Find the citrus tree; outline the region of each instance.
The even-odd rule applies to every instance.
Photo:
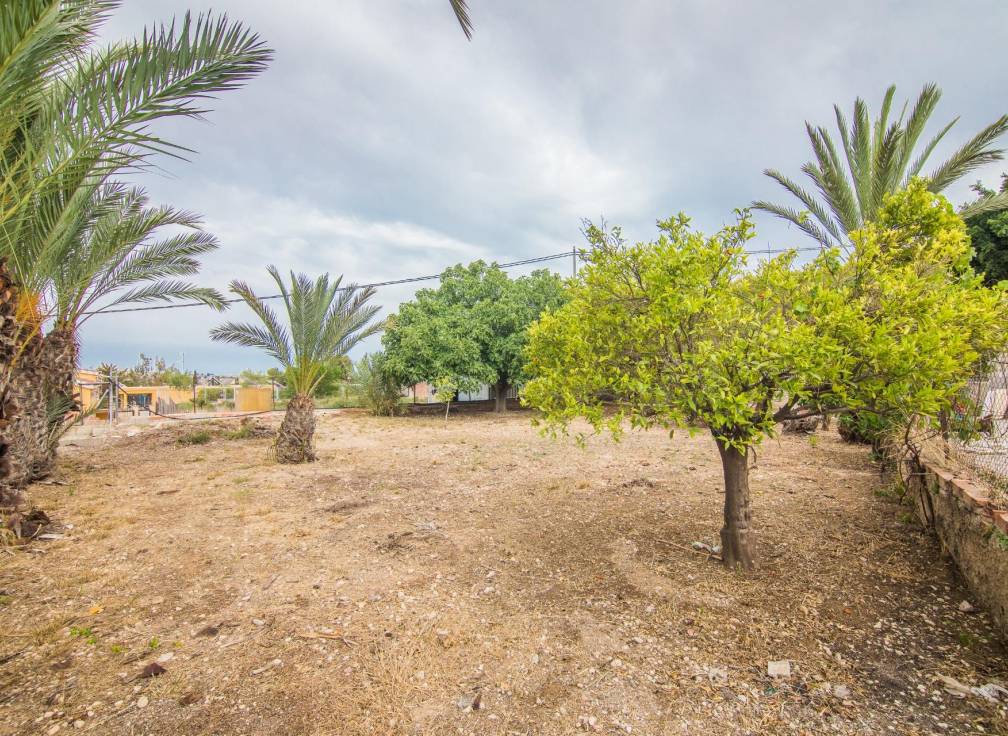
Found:
[[[583,416],[596,433],[607,430],[617,437],[626,427],[703,428],[711,434],[722,461],[725,489],[722,558],[728,568],[752,569],[757,561],[748,475],[750,453],[784,421],[816,413],[861,410],[933,418],[945,407],[981,357],[1004,346],[1005,292],[986,288],[968,266],[969,248],[964,226],[946,201],[915,182],[910,189],[887,198],[880,221],[850,235],[854,252],[843,260],[836,249],[825,250],[814,262],[798,266],[793,251],[748,269],[744,247],[754,232],[747,213],[740,211],[738,221],[710,237],[694,231],[685,215],[660,222],[658,240],[629,246],[594,227],[589,228],[588,264],[571,286],[569,303],[544,317],[530,329],[525,400],[542,411],[547,431],[566,433],[571,420]],[[603,397],[616,397],[612,412]]]
[[[387,367],[404,385],[425,381],[438,386],[451,385],[453,391],[473,391],[482,383],[494,387],[497,412],[505,412],[507,391],[524,379],[524,352],[528,327],[544,311],[560,305],[564,299],[560,277],[544,269],[512,280],[498,265],[475,261],[467,266],[457,265],[442,273],[439,288],[418,290],[415,300],[402,304],[398,313],[389,319],[383,339]]]

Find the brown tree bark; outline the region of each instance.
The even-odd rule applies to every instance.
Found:
[[[716,439],[722,462],[725,486],[724,515],[724,525],[720,533],[721,539],[721,552],[723,563],[729,569],[753,570],[756,565],[756,550],[755,537],[751,527],[751,511],[750,492],[748,482],[748,452],[740,450]]]
[[[38,410],[42,395],[38,364],[41,341],[37,327],[25,322],[20,289],[13,282],[4,262],[0,260],[0,506],[15,507],[23,501],[22,490],[33,476],[32,437],[38,429],[40,419],[44,422],[44,410]]]
[[[291,399],[287,406],[285,414],[274,445],[277,462],[291,464],[309,462],[317,460],[313,448],[313,438],[315,429],[314,402],[310,396],[299,394]]]
[[[510,387],[506,381],[498,381],[495,385],[495,413],[507,413],[507,394]]]
[[[32,459],[33,479],[47,476],[54,470],[57,447],[54,434],[62,423],[67,412],[79,408],[74,389],[74,376],[77,365],[78,348],[73,330],[65,328],[51,330],[43,339],[38,357],[40,377],[42,381],[44,396],[43,410],[45,422],[36,422],[36,435],[31,438],[32,446],[29,450]],[[52,410],[56,411],[57,415],[50,415]]]
[[[16,359],[19,351],[18,340],[20,329],[17,318],[17,304],[18,290],[12,281],[4,260],[0,259],[0,506],[17,506],[21,500],[20,489],[13,480],[15,469],[11,452],[12,448],[11,428],[17,414],[18,405],[9,391]]]

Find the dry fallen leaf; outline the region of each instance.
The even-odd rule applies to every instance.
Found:
[[[90,607],[88,611],[89,615],[98,615],[104,610],[104,606],[96,604]]]

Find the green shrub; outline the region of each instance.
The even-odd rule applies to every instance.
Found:
[[[386,361],[383,352],[372,355],[365,354],[355,367],[354,383],[360,387],[360,405],[368,409],[374,416],[394,416],[403,412],[404,402],[400,384],[386,367]]]
[[[207,444],[212,438],[212,433],[208,430],[196,430],[188,432],[180,436],[177,441],[180,445],[186,446]]]

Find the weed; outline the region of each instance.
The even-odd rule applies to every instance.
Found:
[[[254,436],[252,424],[250,423],[243,423],[240,427],[235,430],[231,431],[225,433],[225,437],[230,440],[240,440],[252,438]]]
[[[69,633],[73,637],[82,639],[92,646],[97,644],[97,636],[90,627],[70,627]]]
[[[1000,550],[1004,551],[1008,551],[1008,535],[996,528],[992,528],[992,532],[991,537]]]
[[[155,650],[159,648],[161,643],[158,637],[155,636],[150,639],[148,643],[148,649]]]
[[[977,639],[970,633],[966,631],[960,631],[957,636],[959,643],[963,646],[973,648],[977,643]]]
[[[7,595],[0,595],[0,606],[8,606],[11,600],[11,596]]]
[[[200,445],[207,444],[212,438],[212,433],[208,430],[194,430],[179,436],[177,443],[184,446]]]
[[[124,653],[125,649],[122,645],[118,644],[112,644],[110,647],[110,651],[114,654],[119,654]]]

